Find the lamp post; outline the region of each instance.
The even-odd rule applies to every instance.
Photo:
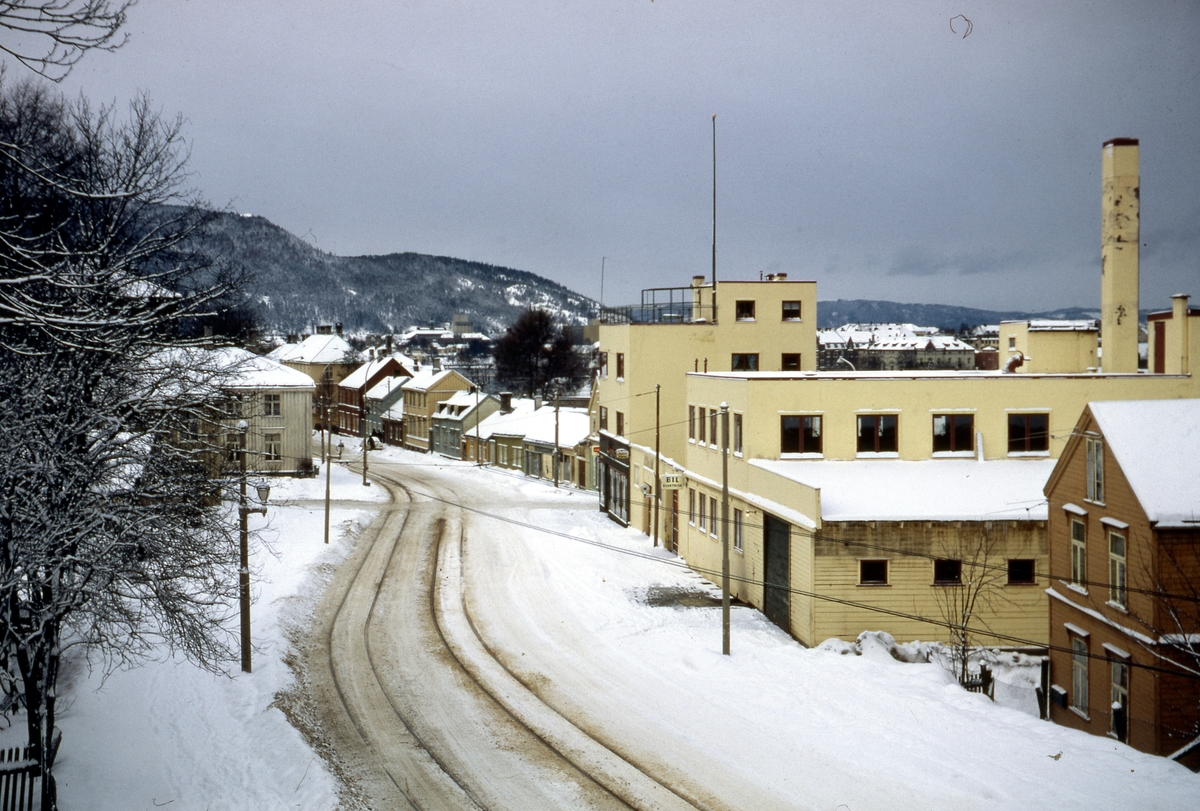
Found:
[[[248,505],[247,494],[246,440],[249,425],[245,420],[239,420],[237,426],[240,436],[239,519],[240,548],[239,573],[239,588],[241,639],[241,667],[243,672],[251,672],[250,592],[248,553],[248,515],[252,513],[266,514],[266,503],[269,497],[270,488],[264,481],[255,485],[261,506],[253,508]]]

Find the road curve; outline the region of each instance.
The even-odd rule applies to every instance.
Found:
[[[464,611],[461,559],[465,538],[460,510],[451,504],[458,496],[433,474],[378,462],[372,471],[393,496],[336,574],[319,605],[313,635],[304,650],[311,692],[325,733],[337,754],[342,770],[370,807],[433,809],[638,809],[642,811],[683,811],[704,806],[689,803],[606,748],[550,709],[492,658]]]

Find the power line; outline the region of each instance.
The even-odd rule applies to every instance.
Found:
[[[785,591],[789,593],[872,612],[932,625],[980,637],[990,638],[1020,646],[1040,648],[1078,655],[1074,649],[993,631],[989,629],[951,623],[947,620],[910,613],[787,586],[770,583],[764,580],[730,574],[731,579],[742,583]],[[585,538],[494,513],[449,500],[423,491],[419,495],[462,510],[513,525],[622,554],[716,577],[722,574],[716,570],[689,564],[682,559],[670,560],[652,554],[624,548],[596,540]],[[1200,675],[1189,672],[1129,661],[1128,666],[1145,670],[1198,679]],[[1108,656],[1089,652],[1085,657],[1108,661]]]

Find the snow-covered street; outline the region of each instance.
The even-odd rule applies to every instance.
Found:
[[[255,673],[213,676],[169,660],[100,679],[78,661],[66,678],[59,784],[64,809],[401,807],[406,794],[416,807],[548,808],[869,809],[1087,807],[1184,809],[1200,806],[1200,777],[1169,761],[1141,754],[1122,744],[1065,729],[966,692],[936,664],[904,664],[869,644],[861,656],[801,647],[753,609],[733,608],[731,657],[721,656],[720,608],[710,605],[714,589],[643,535],[614,525],[596,510],[596,494],[562,489],[504,472],[387,448],[370,456],[373,487],[362,487],[360,474],[335,464],[331,545],[322,544],[324,479],[276,481],[262,544],[254,553]],[[15,745],[24,735],[19,725],[0,734],[0,745]],[[279,707],[314,732],[306,741]],[[301,684],[285,661],[300,659]],[[357,444],[346,443],[346,460],[358,459]]]

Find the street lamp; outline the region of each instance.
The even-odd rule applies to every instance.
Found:
[[[247,496],[246,439],[249,426],[245,420],[239,420],[237,427],[240,437],[239,517],[240,545],[239,578],[239,592],[241,631],[241,666],[243,672],[251,672],[250,595],[250,589],[248,555],[248,516],[252,513],[267,515],[266,503],[269,497],[270,486],[264,481],[256,482],[255,486],[261,507],[250,507]]]

